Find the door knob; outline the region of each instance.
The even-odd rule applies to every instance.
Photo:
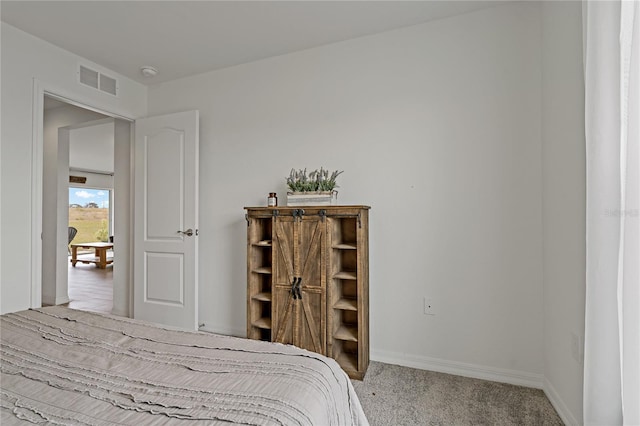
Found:
[[[188,236],[192,236],[194,232],[192,232],[194,231],[190,228],[185,231],[178,230],[177,232]]]

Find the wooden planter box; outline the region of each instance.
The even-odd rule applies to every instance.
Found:
[[[287,206],[323,206],[335,204],[337,200],[337,191],[330,192],[301,192],[287,193]]]

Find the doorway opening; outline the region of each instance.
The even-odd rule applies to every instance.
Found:
[[[107,240],[113,235],[114,145],[114,119],[103,114],[63,102],[45,95],[43,117],[43,142],[44,146],[43,175],[42,262],[42,305],[67,304],[72,308],[111,313],[113,306],[113,266],[100,265],[96,262],[82,263],[71,262],[71,256],[93,256],[88,252],[78,251],[74,244],[95,242]]]

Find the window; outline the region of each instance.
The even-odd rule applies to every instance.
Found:
[[[109,237],[112,235],[111,224],[111,211],[110,207],[111,191],[108,189],[94,189],[69,187],[69,226],[75,227],[78,231],[72,243],[78,243],[102,241],[109,241]]]

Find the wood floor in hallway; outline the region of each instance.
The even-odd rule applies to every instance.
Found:
[[[113,268],[110,264],[106,269],[101,269],[92,264],[84,264],[78,263],[76,267],[68,266],[68,289],[70,302],[67,306],[74,309],[110,314],[113,307]]]

